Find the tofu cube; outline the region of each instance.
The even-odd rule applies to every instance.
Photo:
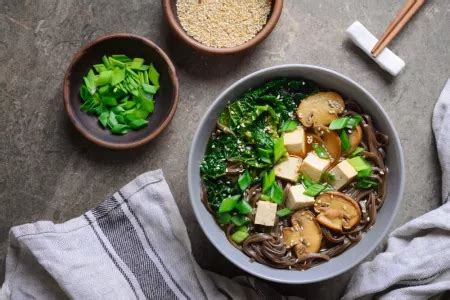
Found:
[[[299,185],[291,186],[288,192],[286,203],[286,206],[292,210],[297,210],[301,208],[309,207],[313,205],[315,200],[314,197],[308,196],[309,195],[304,195],[305,189],[300,183]]]
[[[283,134],[284,144],[285,147],[288,153],[292,155],[296,155],[302,157],[304,157],[306,153],[305,142],[306,141],[304,128],[300,126],[297,129],[291,132],[287,132]]]
[[[320,158],[316,155],[314,153],[310,152],[303,161],[303,162],[301,166],[301,172],[306,175],[310,177],[313,181],[319,181],[323,172],[329,167],[331,163],[329,159],[324,159]]]
[[[277,204],[272,202],[266,201],[258,201],[257,204],[256,214],[254,223],[257,224],[267,226],[274,226],[274,224],[276,216],[277,208]]]
[[[349,160],[344,160],[338,164],[329,171],[330,174],[334,176],[335,180],[332,183],[333,187],[337,190],[338,190],[346,185],[357,176],[357,172],[354,168],[348,161]]]
[[[275,175],[280,178],[293,182],[297,182],[300,167],[302,162],[302,158],[292,156],[288,156],[287,160],[282,161],[276,165],[274,166]]]

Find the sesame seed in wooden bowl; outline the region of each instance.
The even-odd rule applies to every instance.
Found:
[[[283,4],[283,0],[162,0],[162,5],[165,17],[170,27],[177,37],[193,48],[201,52],[214,55],[231,54],[242,52],[251,48],[263,41],[272,31],[276,25],[281,14]]]

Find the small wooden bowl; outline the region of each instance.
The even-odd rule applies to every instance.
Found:
[[[64,81],[64,105],[70,120],[83,136],[98,145],[112,149],[128,149],[140,146],[150,141],[160,134],[173,118],[179,99],[179,84],[174,65],[166,54],[161,49],[148,39],[131,34],[119,33],[104,36],[97,39],[83,47],[75,54],[65,74]],[[160,88],[155,97],[155,110],[149,117],[147,127],[121,135],[114,135],[108,130],[101,127],[96,116],[88,114],[80,110],[83,101],[80,96],[79,90],[85,76],[94,64],[101,63],[102,55],[112,55],[114,54],[125,54],[132,58],[137,57],[144,58],[146,63],[153,63],[160,74]]]
[[[221,55],[241,53],[255,46],[264,40],[272,31],[276,25],[281,15],[283,4],[283,0],[272,0],[272,9],[267,22],[260,32],[255,35],[252,39],[238,46],[225,48],[216,48],[207,46],[199,42],[192,37],[188,35],[181,25],[177,16],[176,1],[178,0],[161,0],[165,18],[174,34],[192,48],[206,54],[215,55]]]

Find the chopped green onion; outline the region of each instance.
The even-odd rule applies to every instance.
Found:
[[[240,215],[236,215],[231,217],[231,222],[237,226],[242,226],[248,224],[250,221],[250,219],[245,216]]]
[[[237,228],[236,231],[240,231],[248,233],[249,229],[247,226],[241,226]]]
[[[99,117],[99,121],[105,129],[107,126],[109,114],[109,112],[107,111],[103,112]]]
[[[274,203],[281,204],[283,203],[284,195],[282,188],[277,184],[279,183],[274,182],[270,190],[270,197]]]
[[[279,130],[279,132],[291,132],[298,128],[298,122],[294,120],[286,120],[282,125]]]
[[[149,81],[150,71],[148,65],[144,65],[144,59],[140,58],[136,58],[132,59],[127,56],[122,54],[117,55],[107,56],[102,56],[102,63],[96,64],[88,72],[83,79],[83,83],[80,88],[80,97],[84,101],[80,108],[84,112],[95,114],[99,119],[99,123],[105,128],[110,129],[113,134],[126,134],[130,129],[137,130],[148,125],[147,116],[154,111],[154,96],[159,88],[159,74],[156,69],[152,68],[151,72],[153,81]]]
[[[350,157],[354,157],[358,156],[364,152],[365,150],[365,149],[361,147],[357,147],[349,156]]]
[[[292,212],[292,210],[288,208],[284,208],[279,210],[278,210],[276,214],[280,217],[284,217],[291,214]]]
[[[267,195],[262,194],[260,197],[260,200],[265,201],[271,201],[271,197]]]
[[[236,231],[231,235],[231,239],[238,244],[241,244],[249,235],[249,233],[241,231]]]
[[[287,152],[285,147],[284,145],[284,141],[283,137],[279,137],[281,138],[276,139],[274,143],[274,163],[275,163],[282,157],[283,157],[286,152]]]
[[[336,180],[336,176],[334,174],[327,172],[325,172],[322,176],[325,181],[328,182],[334,182]]]
[[[275,172],[273,168],[270,172],[266,172],[263,177],[263,193],[265,193],[269,191],[275,181]]]
[[[349,158],[348,161],[355,169],[358,173],[357,177],[360,178],[367,177],[371,175],[372,173],[372,167],[365,159],[360,156],[355,156],[357,157]]]
[[[116,55],[112,55],[111,57],[116,60],[124,63],[133,61],[126,55],[120,54],[114,54]]]
[[[219,213],[217,219],[219,223],[219,224],[224,225],[229,224],[231,220],[231,214],[229,213]]]
[[[240,200],[236,205],[236,209],[242,214],[248,214],[252,212],[253,210],[252,206],[246,201],[244,200]]]
[[[341,147],[344,152],[348,151],[351,145],[348,137],[345,131],[346,130],[342,130],[340,134],[341,143]]]
[[[334,130],[340,130],[345,128],[352,129],[358,125],[362,120],[362,117],[358,114],[353,115],[355,116],[348,116],[336,119],[331,122],[329,126],[329,129]]]
[[[137,119],[130,122],[130,127],[133,129],[138,129],[143,127],[147,125],[148,123],[148,121],[143,119]]]
[[[373,188],[378,186],[378,182],[372,179],[368,178],[361,178],[356,182],[355,187],[361,189],[368,189]]]
[[[310,177],[305,174],[304,173],[301,177],[301,182],[302,180],[303,185],[305,188],[306,189],[313,185],[314,183],[314,182]]]
[[[130,127],[128,125],[122,124],[117,124],[113,126],[112,125],[111,132],[114,134],[122,135],[127,133],[129,131]]]
[[[362,118],[359,114],[355,114],[354,116],[349,117],[347,122],[346,126],[348,129],[352,129],[356,127],[362,120]]]
[[[247,169],[239,178],[238,181],[239,186],[242,191],[246,190],[250,185],[252,181],[252,179]]]
[[[323,145],[317,143],[313,143],[312,146],[318,157],[325,159],[328,159],[329,157],[328,151],[326,149]]]
[[[318,195],[323,191],[325,190],[326,186],[322,184],[315,183],[311,185],[304,191],[304,195],[305,195],[309,196],[314,197]]]
[[[110,83],[111,81],[112,75],[112,71],[108,70],[103,70],[105,71],[100,72],[96,80],[96,83],[97,87],[106,85]]]
[[[349,118],[347,117],[342,117],[344,118],[339,118],[332,121],[329,126],[329,129],[334,130],[339,130],[345,128]]]
[[[160,75],[156,69],[153,64],[151,64],[148,70],[148,76],[150,80],[151,83],[155,86],[159,87],[159,79]]]
[[[131,63],[130,68],[133,69],[140,69],[140,68],[143,64],[144,63],[144,59],[140,58],[134,58],[132,62]]]
[[[241,196],[239,195],[234,195],[236,196],[229,197],[224,199],[221,203],[219,207],[219,213],[228,212],[234,209],[237,203]]]

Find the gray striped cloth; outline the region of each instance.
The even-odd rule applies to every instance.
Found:
[[[81,216],[61,224],[45,221],[13,227],[10,232],[10,245],[7,256],[5,281],[0,292],[0,299],[228,299],[253,299],[265,296],[269,299],[283,299],[263,283],[247,277],[233,280],[202,270],[193,258],[186,228],[161,170],[158,170],[141,175],[114,194],[100,205]]]

